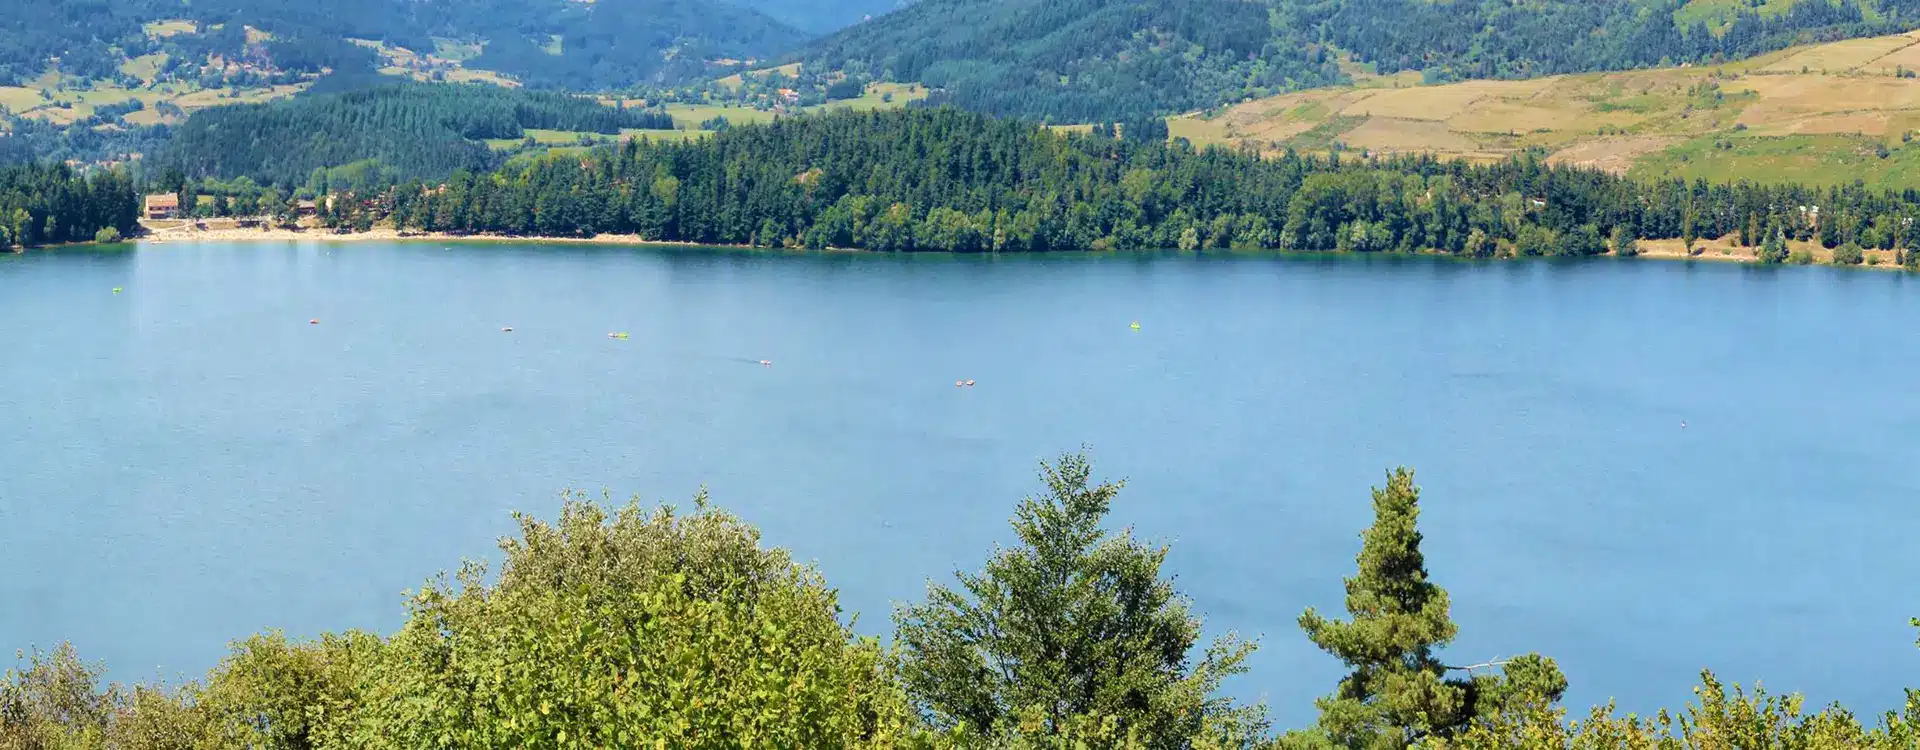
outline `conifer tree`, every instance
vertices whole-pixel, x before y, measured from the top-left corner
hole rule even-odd
[[[1566,681],[1552,661],[1534,654],[1484,667],[1505,666],[1502,676],[1449,677],[1447,672],[1463,670],[1443,664],[1436,653],[1457,635],[1447,592],[1429,579],[1420,545],[1423,537],[1417,528],[1419,492],[1410,469],[1400,468],[1388,473],[1386,486],[1373,491],[1375,523],[1363,533],[1357,575],[1346,580],[1346,607],[1352,618],[1346,621],[1328,619],[1310,607],[1298,620],[1308,638],[1352,668],[1333,694],[1317,701],[1321,716],[1315,732],[1290,735],[1288,745],[1301,748],[1330,743],[1337,747],[1400,750],[1428,738],[1446,738],[1469,727],[1478,714],[1552,705],[1565,690]]]
[[[1082,453],[1042,467],[1048,493],[1021,501],[1012,523],[1020,545],[996,551],[980,574],[959,573],[960,590],[930,584],[928,601],[896,612],[902,679],[907,693],[936,725],[1001,746],[1057,743],[1160,748],[1190,747],[1199,740],[1220,748],[1255,743],[1265,727],[1263,707],[1238,707],[1216,694],[1222,678],[1242,672],[1253,645],[1228,636],[1210,645],[1196,664],[1192,659],[1202,624],[1160,569],[1168,551],[1101,528],[1120,483],[1090,484],[1091,465]]]

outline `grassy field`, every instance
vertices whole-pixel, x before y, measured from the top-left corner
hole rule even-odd
[[[1497,160],[1532,150],[1553,160],[1650,177],[1788,179],[1823,184],[1859,181],[1882,186],[1908,186],[1920,177],[1920,149],[1902,136],[1920,131],[1920,79],[1897,76],[1899,70],[1920,70],[1920,31],[1791,49],[1726,65],[1564,76],[1522,81],[1474,81],[1434,86],[1383,85],[1376,78],[1365,85],[1313,90],[1253,101],[1212,113],[1194,113],[1169,120],[1170,132],[1200,144],[1249,144],[1271,153],[1287,148],[1323,152],[1336,146],[1379,154],[1422,152],[1473,160]]]
[[[870,83],[861,97],[830,102],[814,109],[832,110],[837,109],[871,110],[903,107],[909,102],[926,98],[930,91],[918,83],[905,84],[886,82]]]
[[[1704,23],[1717,32],[1731,25],[1738,14],[1752,6],[1747,0],[1691,0],[1674,12],[1675,21],[1687,28],[1697,23]],[[1762,0],[1756,10],[1763,16],[1770,17],[1784,13],[1794,4],[1795,0]]]
[[[719,105],[670,103],[666,106],[666,110],[673,118],[676,128],[695,129],[703,122],[711,119],[716,116],[723,116],[733,125],[770,122],[777,117],[775,113],[746,107],[732,107]]]
[[[598,145],[631,138],[677,141],[702,138],[711,135],[710,131],[691,129],[658,130],[652,129],[623,129],[618,136],[587,132],[528,129],[527,134],[532,137],[537,145],[546,147],[545,152],[559,153],[590,148],[581,144],[580,137],[585,136]],[[524,139],[489,139],[483,142],[496,151],[512,150],[521,146]]]
[[[144,25],[144,32],[148,37],[158,39],[185,33],[193,33],[196,29],[195,24],[191,21],[180,19],[151,22]]]

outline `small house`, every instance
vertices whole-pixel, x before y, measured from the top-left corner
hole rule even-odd
[[[296,212],[298,216],[311,216],[316,214],[318,209],[317,202],[313,200],[299,200],[296,204]]]
[[[178,194],[153,194],[145,197],[144,206],[144,216],[150,220],[176,218],[179,214],[180,205]]]

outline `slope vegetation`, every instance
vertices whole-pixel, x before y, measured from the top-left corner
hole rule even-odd
[[[1920,119],[1920,32],[1788,49],[1734,64],[1667,68],[1618,73],[1557,76],[1521,81],[1476,81],[1422,87],[1403,77],[1364,79],[1360,85],[1315,90],[1260,99],[1212,113],[1195,113],[1170,119],[1171,134],[1201,143],[1244,145],[1264,151],[1337,149],[1377,153],[1428,153],[1480,161],[1531,152],[1559,163],[1578,164],[1646,177],[1781,180],[1819,184],[1863,183],[1900,188],[1920,179],[1920,150],[1907,144]]]
[[[1713,63],[1771,52],[1796,44],[1896,33],[1920,24],[1920,0],[1812,0],[1726,3],[1715,0],[1540,0],[1536,2],[1385,0],[926,0],[898,12],[820,40],[795,57],[817,70],[836,70],[877,79],[918,81],[944,90],[943,98],[965,108],[1060,121],[1114,120],[1231,102],[1345,81],[1342,59],[1382,74],[1411,70],[1429,82],[1492,78],[1515,79],[1576,72],[1645,68],[1674,63]]]
[[[268,0],[17,0],[0,4],[0,85],[17,85],[52,71],[89,81],[123,81],[158,63],[166,72],[185,67],[193,76],[228,63],[248,63],[261,75],[373,66],[374,52],[353,40],[368,40],[425,54],[449,45],[469,48],[476,67],[500,72],[539,86],[608,87],[707,74],[715,59],[766,57],[802,43],[805,34],[756,10],[709,0],[336,0],[323,3]]]

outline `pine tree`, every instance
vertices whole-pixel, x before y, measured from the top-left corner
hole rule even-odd
[[[1186,747],[1203,738],[1220,747],[1248,744],[1265,730],[1261,708],[1237,708],[1216,693],[1223,677],[1242,672],[1253,646],[1229,636],[1211,645],[1197,664],[1189,661],[1202,625],[1160,570],[1168,549],[1144,545],[1127,533],[1111,534],[1101,525],[1121,484],[1090,484],[1091,466],[1085,455],[1069,455],[1042,469],[1048,494],[1020,502],[1012,524],[1021,544],[995,553],[980,574],[959,573],[960,590],[930,584],[928,601],[898,610],[896,641],[902,650],[901,675],[908,694],[939,726],[990,739],[993,746],[1020,745],[1023,740],[1078,742],[1101,746]]]
[[[1448,592],[1428,579],[1417,526],[1419,493],[1412,470],[1401,468],[1388,473],[1386,487],[1373,490],[1375,523],[1363,533],[1357,576],[1346,579],[1348,621],[1327,619],[1310,607],[1298,620],[1309,639],[1353,669],[1333,694],[1317,701],[1321,716],[1315,732],[1290,735],[1286,745],[1308,747],[1330,741],[1338,747],[1399,750],[1427,738],[1446,738],[1468,727],[1478,715],[1550,706],[1564,692],[1566,681],[1552,661],[1532,654],[1505,662],[1504,675],[1449,679],[1447,672],[1462,669],[1445,666],[1434,652],[1453,640],[1458,630],[1451,617]]]
[[[1757,257],[1759,262],[1765,264],[1777,264],[1785,262],[1788,256],[1788,252],[1785,235],[1783,230],[1776,228],[1773,234],[1767,239]]]

